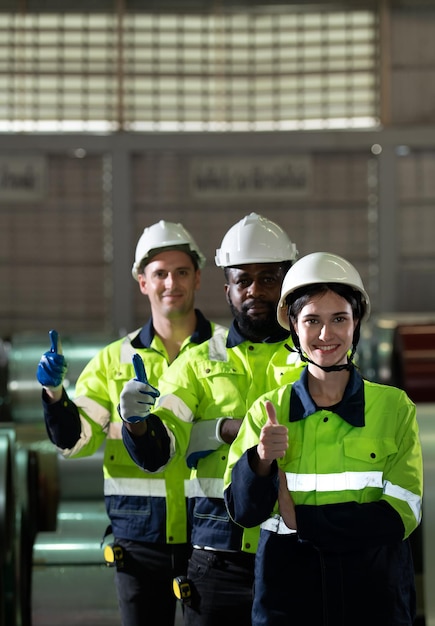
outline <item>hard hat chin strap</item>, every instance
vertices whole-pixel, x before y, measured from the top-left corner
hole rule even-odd
[[[348,362],[345,364],[329,366],[322,366],[316,363],[307,357],[302,351],[299,344],[295,349],[291,347],[287,344],[284,345],[289,351],[298,353],[300,358],[303,362],[309,363],[321,369],[326,372],[336,372],[346,370],[350,371],[354,366],[352,360],[356,350],[356,346],[354,345],[351,353],[348,357]]]
[[[354,366],[353,362],[352,362],[350,357],[348,357],[348,362],[345,364],[330,366],[322,366],[309,359],[305,356],[301,356],[301,360],[309,363],[321,369],[326,372],[336,372],[345,370],[350,371]]]

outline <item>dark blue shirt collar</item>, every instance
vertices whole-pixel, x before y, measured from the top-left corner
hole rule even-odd
[[[352,368],[349,379],[342,400],[337,404],[332,407],[327,407],[327,409],[337,414],[348,423],[356,427],[363,427],[365,424],[364,411],[365,407],[364,394],[364,383],[362,378],[355,368]],[[309,393],[308,388],[308,368],[304,368],[298,381],[291,386],[290,411],[289,421],[293,422],[303,419],[316,412],[321,409],[314,402]]]
[[[226,344],[226,348],[233,348],[247,341],[246,337],[241,333],[240,329],[236,320],[233,320],[228,333]],[[289,338],[290,334],[285,329],[281,329],[272,336],[265,338],[261,343],[275,343],[283,341]]]
[[[199,344],[211,338],[212,336],[212,325],[210,321],[206,319],[199,309],[195,309],[196,317],[197,320],[195,329],[189,340],[194,343]],[[143,327],[138,335],[133,339],[132,344],[134,348],[150,348],[152,342],[155,335],[155,330],[153,325],[152,316]]]

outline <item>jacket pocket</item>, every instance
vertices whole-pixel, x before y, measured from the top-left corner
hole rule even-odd
[[[373,466],[384,465],[387,458],[392,455],[397,454],[398,450],[395,440],[391,438],[386,438],[348,437],[344,439],[344,453],[346,457],[366,463]]]

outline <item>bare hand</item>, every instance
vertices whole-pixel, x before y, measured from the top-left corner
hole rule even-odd
[[[284,456],[288,447],[288,432],[287,427],[278,423],[276,415],[276,410],[274,406],[270,401],[266,401],[264,405],[268,416],[266,423],[261,430],[259,442],[257,448],[257,452],[260,459],[272,463],[273,460],[280,458]]]
[[[273,461],[284,456],[288,446],[288,432],[287,427],[279,424],[276,417],[276,411],[274,406],[270,401],[266,401],[264,405],[268,416],[267,420],[261,431],[258,445],[257,446],[257,453],[258,457],[255,469],[258,475],[267,476],[270,472],[270,467]]]

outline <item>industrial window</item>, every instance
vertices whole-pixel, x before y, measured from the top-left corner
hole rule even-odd
[[[326,5],[253,5],[239,9],[220,6],[220,10],[183,13],[158,12],[68,13],[3,13],[0,25],[0,132],[108,132],[120,130],[133,131],[249,131],[373,127],[379,122],[379,78],[378,17],[375,9],[354,9],[350,4],[337,11]]]

